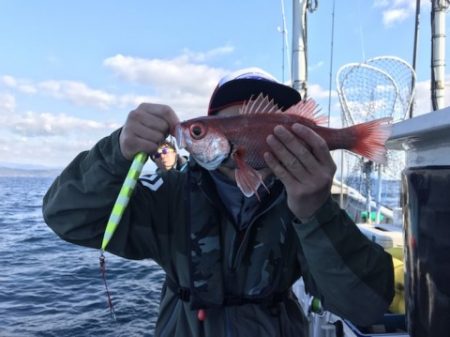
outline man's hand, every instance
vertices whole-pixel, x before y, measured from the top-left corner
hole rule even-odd
[[[287,194],[287,202],[290,209],[299,219],[311,217],[325,202],[331,194],[331,188],[334,175],[336,171],[336,166],[330,154],[326,141],[311,129],[296,122],[292,127],[291,131],[282,126],[275,126],[273,135],[267,136],[267,142],[272,151],[263,155],[269,167],[285,186]]]
[[[121,132],[119,140],[122,154],[127,160],[132,160],[135,154],[139,152],[143,152],[149,154],[157,150],[159,143],[165,139],[169,133],[179,121],[178,117],[175,113],[169,106],[165,105],[146,103],[142,103],[134,110],[130,112]]]

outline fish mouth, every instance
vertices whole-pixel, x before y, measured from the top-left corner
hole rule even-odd
[[[184,149],[186,146],[186,141],[183,133],[183,129],[180,123],[175,126],[175,136],[177,143],[177,147],[180,149]]]
[[[237,167],[235,162],[230,156],[226,156],[221,163],[220,167],[221,166],[222,166],[226,167],[230,169],[235,169]]]
[[[199,165],[208,170],[214,170],[221,166],[224,160],[226,160],[226,156],[222,155],[211,161],[204,161],[199,158],[194,157],[195,160]]]

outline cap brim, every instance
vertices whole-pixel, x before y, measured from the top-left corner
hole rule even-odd
[[[300,93],[291,87],[272,81],[256,79],[236,79],[228,82],[217,88],[214,92],[211,98],[208,110],[208,115],[213,114],[220,110],[229,106],[245,102],[253,96],[255,98],[260,94],[266,95],[270,98],[283,110],[284,110],[299,102],[301,99]]]

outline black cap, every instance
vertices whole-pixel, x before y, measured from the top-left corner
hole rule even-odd
[[[252,97],[256,98],[260,94],[266,95],[271,99],[283,110],[284,110],[299,102],[301,99],[300,93],[291,87],[280,83],[272,76],[261,69],[255,68],[250,68],[237,71],[223,78],[219,83],[213,93],[210,100],[208,110],[208,115],[212,115],[220,110],[230,106],[243,103]]]

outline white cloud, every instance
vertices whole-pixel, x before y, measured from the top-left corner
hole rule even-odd
[[[415,86],[415,99],[413,107],[413,112],[414,116],[415,116],[430,112],[432,110],[431,101],[431,95],[430,90],[431,88],[429,80],[425,81],[417,82]]]
[[[135,95],[133,94],[125,94],[117,97],[117,103],[118,107],[122,108],[129,107],[136,107],[140,104],[144,102],[150,102],[159,103],[160,99],[156,96]]]
[[[398,22],[401,22],[408,18],[410,13],[405,9],[393,9],[391,10],[385,11],[383,14],[383,21],[384,25],[389,27]]]
[[[143,96],[130,94],[116,95],[103,90],[91,88],[84,83],[76,81],[60,80],[48,80],[35,83],[27,79],[17,79],[9,75],[1,77],[0,83],[9,89],[15,90],[18,92],[30,95],[33,94],[47,96],[61,100],[67,101],[76,106],[92,107],[97,109],[104,110],[115,108],[133,107],[138,105],[139,103],[151,101],[153,98],[149,96]]]
[[[21,93],[41,95],[67,101],[77,106],[93,107],[100,110],[123,109],[133,109],[141,103],[146,102],[169,104],[179,113],[182,119],[204,114],[211,94],[218,81],[227,71],[195,62],[233,51],[232,47],[227,46],[208,51],[204,53],[195,53],[186,51],[180,56],[169,60],[161,59],[147,59],[118,55],[109,58],[104,61],[104,65],[111,70],[121,79],[139,85],[149,87],[153,95],[143,95],[128,93],[117,95],[104,90],[92,88],[81,82],[65,80],[51,80],[36,82],[26,79],[20,79],[7,75],[2,77],[0,84]]]
[[[320,70],[324,65],[324,61],[320,61],[315,64],[309,66],[308,69],[311,72],[318,70]]]
[[[82,151],[90,149],[96,142],[91,139],[87,139],[71,137],[41,137],[37,138],[17,137],[0,137],[0,158],[2,158],[2,162],[24,164],[41,165],[49,167],[65,167],[76,155]]]
[[[390,1],[388,0],[374,0],[373,2],[373,6],[376,7],[385,7],[389,5]]]
[[[330,95],[330,91],[327,89],[322,88],[320,85],[316,84],[309,84],[308,87],[308,95],[313,98],[317,100],[321,100],[328,99]],[[335,91],[332,91],[331,94],[332,97],[336,97],[337,95]]]
[[[13,77],[9,75],[5,75],[1,77],[1,83],[6,86],[12,88],[16,87],[17,83],[16,79]]]
[[[373,0],[373,6],[382,9],[383,23],[386,27],[390,27],[398,23],[402,22],[408,18],[414,15],[416,7],[416,0]],[[429,6],[429,2],[422,2],[421,7]]]
[[[194,52],[188,49],[184,49],[181,58],[185,59],[188,62],[204,62],[209,60],[215,57],[223,55],[232,53],[234,50],[234,46],[226,46],[220,47],[210,50],[206,52]]]
[[[6,87],[28,95],[35,94],[46,95],[55,98],[68,101],[77,106],[89,106],[101,109],[107,109],[117,103],[117,98],[113,95],[105,91],[91,88],[82,82],[62,80],[63,81],[50,80],[39,82],[34,82],[28,79],[18,79],[8,75],[6,75],[1,77],[0,83]]]
[[[10,113],[15,111],[16,105],[16,101],[14,96],[8,93],[0,93],[0,114]]]
[[[113,95],[102,90],[92,89],[82,82],[70,81],[60,81],[50,80],[38,83],[37,86],[42,92],[59,99],[65,99],[78,106],[92,106],[101,109],[107,109],[116,103],[116,97]]]
[[[103,89],[93,88],[83,82],[51,79],[43,81],[38,81],[6,75],[0,77],[0,86],[11,92],[0,94],[0,155],[3,161],[50,165],[59,165],[64,166],[81,151],[89,149],[100,139],[120,127],[123,121],[107,123],[79,118],[62,113],[30,111],[17,111],[15,94],[42,96],[65,101],[77,106],[93,107],[98,110],[115,109],[122,111],[126,109],[121,117],[125,118],[127,112],[144,102],[170,104],[182,120],[205,114],[209,98],[217,82],[227,71],[196,63],[216,56],[232,52],[233,48],[228,46],[201,53],[185,52],[180,56],[170,60],[156,59],[142,59],[117,55],[105,60],[105,66],[113,71],[120,78],[148,88],[149,95],[141,95],[130,92],[113,93]]]
[[[169,60],[159,59],[147,59],[131,57],[120,54],[109,58],[104,61],[104,65],[110,69],[123,79],[130,82],[147,85],[151,85],[160,94],[165,95],[170,92],[171,94],[185,92],[198,95],[202,95],[210,93],[219,80],[225,73],[225,71],[205,65],[192,63],[185,57],[181,57]]]
[[[117,123],[99,122],[72,117],[65,114],[54,115],[49,113],[38,113],[30,111],[23,114],[10,114],[0,115],[0,158],[5,162],[37,164],[49,166],[64,166],[80,152],[89,149],[100,139],[121,126]]]
[[[12,76],[8,75],[5,75],[0,78],[0,83],[4,85],[6,87],[12,89],[14,89],[20,92],[28,94],[33,94],[37,91],[35,87],[30,80],[18,80]]]
[[[186,50],[181,56],[171,59],[143,59],[119,54],[104,60],[103,65],[110,69],[120,78],[131,83],[150,86],[154,91],[154,96],[134,97],[124,96],[119,98],[120,103],[127,102],[140,103],[144,101],[163,104],[169,104],[178,114],[181,120],[205,114],[210,95],[221,77],[229,71],[197,63],[201,60],[205,60],[217,55],[232,52],[234,48],[226,46],[203,53],[194,53]]]
[[[65,114],[54,115],[49,113],[38,113],[30,111],[30,112],[10,118],[3,123],[10,126],[10,131],[27,137],[50,136],[64,136],[70,134],[75,134],[80,135],[84,133],[89,134],[95,131],[111,131],[119,126],[118,124],[102,123],[90,120],[85,120],[65,115]]]
[[[415,89],[415,97],[413,114],[416,116],[431,112],[432,111],[431,94],[431,84],[430,80],[416,82]],[[450,103],[450,85],[447,84],[450,83],[450,75],[446,75],[446,83],[447,83],[445,92],[444,103],[444,107],[447,107]]]

